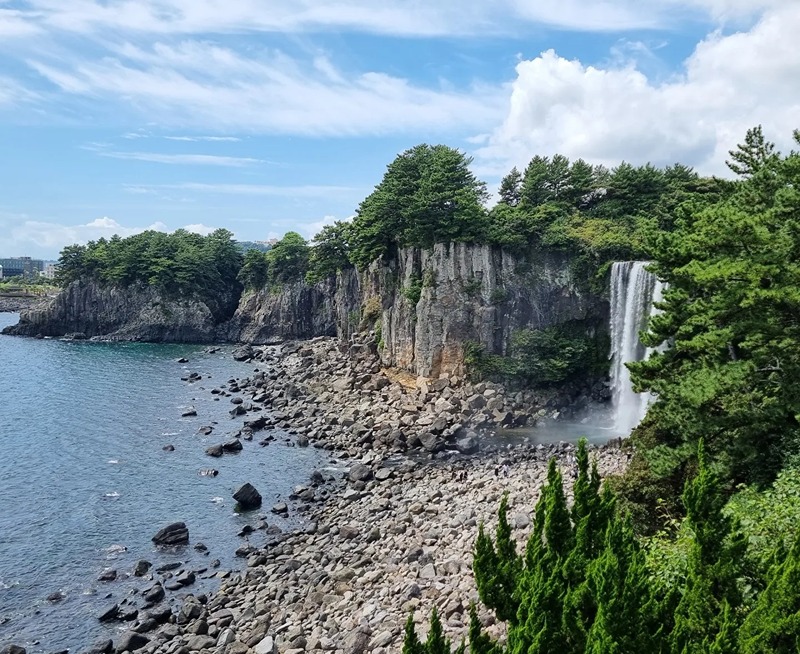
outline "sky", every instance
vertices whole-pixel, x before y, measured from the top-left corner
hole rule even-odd
[[[445,143],[473,157],[472,170],[493,189],[512,166],[523,168],[534,155],[563,154],[612,167],[623,161],[661,165],[682,162],[705,174],[726,175],[725,159],[751,126],[762,124],[767,137],[788,152],[793,129],[800,127],[800,0],[380,0],[0,0],[0,256],[30,256],[53,259],[66,244],[154,229],[186,228],[203,234],[223,226],[241,240],[266,240],[294,229],[309,239],[325,224],[352,216],[397,154],[419,143]]]

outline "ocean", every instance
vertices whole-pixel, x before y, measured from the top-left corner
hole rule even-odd
[[[244,442],[244,451],[217,459],[205,455],[205,448],[232,438],[244,419],[230,417],[231,401],[211,394],[210,389],[251,373],[254,365],[234,362],[229,345],[210,355],[206,346],[129,343],[68,342],[0,336],[0,647],[11,642],[24,646],[31,652],[80,651],[101,638],[115,636],[124,625],[99,623],[100,610],[153,583],[131,576],[135,563],[143,558],[157,565],[178,560],[194,570],[208,567],[213,559],[220,559],[222,571],[244,565],[233,553],[245,540],[236,535],[245,524],[256,524],[260,513],[273,525],[286,529],[298,524],[269,514],[269,507],[308,479],[312,471],[323,463],[324,453],[312,448],[290,447],[283,433],[266,448],[256,441]],[[161,526],[183,520],[190,531],[190,546],[173,552],[157,551],[150,539]],[[232,493],[244,482],[253,483],[265,499],[262,511],[236,514]],[[218,580],[199,580],[174,596],[214,590]],[[119,577],[110,583],[96,580],[107,567],[116,569]],[[0,328],[17,321],[16,314],[0,314]],[[190,372],[201,373],[202,380],[192,384],[180,380]],[[198,416],[181,418],[182,412],[193,405]],[[199,474],[209,467],[220,471],[216,478]],[[214,426],[211,436],[197,434],[201,426]],[[192,548],[198,541],[208,546],[208,555]],[[248,537],[258,545],[265,537],[259,531]],[[47,600],[55,592],[64,597],[58,602]]]

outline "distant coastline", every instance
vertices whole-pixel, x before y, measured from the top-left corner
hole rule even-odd
[[[35,295],[0,294],[0,313],[10,312],[14,313],[30,309],[41,303],[45,302],[49,299],[47,296]]]

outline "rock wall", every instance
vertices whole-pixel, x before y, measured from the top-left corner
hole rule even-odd
[[[606,329],[608,318],[608,301],[581,290],[584,286],[572,276],[567,258],[551,253],[521,259],[495,247],[455,243],[437,245],[430,250],[403,249],[392,260],[375,262],[362,274],[350,269],[339,274],[336,279],[311,286],[299,283],[271,291],[264,290],[244,296],[228,330],[228,339],[261,344],[333,334],[347,340],[356,330],[373,329],[379,332],[381,362],[428,377],[463,373],[464,344],[478,342],[489,353],[507,354],[513,332],[525,328],[538,329],[576,320],[584,324],[587,332]]]
[[[573,278],[567,258],[553,253],[516,257],[497,247],[453,243],[438,245],[429,250],[414,248],[401,250],[390,261],[377,261],[364,271],[347,270],[333,278],[312,286],[301,282],[244,294],[233,313],[233,297],[215,299],[213,307],[192,298],[168,298],[152,287],[140,285],[123,290],[90,282],[75,282],[43,307],[23,313],[19,324],[7,330],[7,334],[57,336],[78,332],[90,337],[152,341],[205,342],[216,340],[265,344],[323,336],[337,336],[348,340],[355,331],[376,330],[382,363],[428,377],[463,373],[464,344],[472,341],[491,354],[508,354],[513,334],[523,328],[539,329],[576,320],[589,333],[607,329],[608,302],[583,290],[587,285]]]
[[[75,281],[47,303],[22,313],[18,324],[3,330],[7,334],[30,336],[62,336],[70,334],[81,334],[88,338],[99,337],[115,340],[138,340],[152,342],[212,342],[216,340],[217,326],[224,314],[224,307],[230,300],[221,301],[211,307],[207,304],[191,298],[169,298],[152,286],[138,285],[124,289],[101,285],[91,281]]]
[[[431,250],[407,249],[400,252],[395,262],[384,268],[371,267],[363,281],[364,306],[370,306],[370,298],[380,298],[382,310],[380,320],[382,341],[381,356],[384,363],[413,371],[418,375],[430,377],[462,372],[464,345],[468,342],[478,343],[490,354],[508,354],[513,332],[525,328],[540,329],[572,321],[583,322],[588,333],[604,329],[608,322],[608,305],[605,300],[582,290],[582,285],[571,274],[568,259],[556,254],[532,254],[526,259],[518,258],[497,247],[452,243],[435,245]],[[421,284],[417,304],[411,289]]]

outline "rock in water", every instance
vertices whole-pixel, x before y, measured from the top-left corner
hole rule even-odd
[[[242,510],[248,510],[255,509],[261,506],[262,498],[259,492],[250,483],[246,483],[234,493],[233,498],[238,502],[239,506]]]
[[[126,632],[120,638],[115,649],[118,652],[130,651],[131,652],[140,649],[149,643],[149,638],[135,632]]]
[[[176,522],[165,527],[155,534],[152,540],[156,545],[170,546],[179,545],[186,545],[189,541],[189,532],[184,522]]]
[[[14,644],[10,644],[0,649],[0,654],[26,654],[26,649],[23,647]]]

